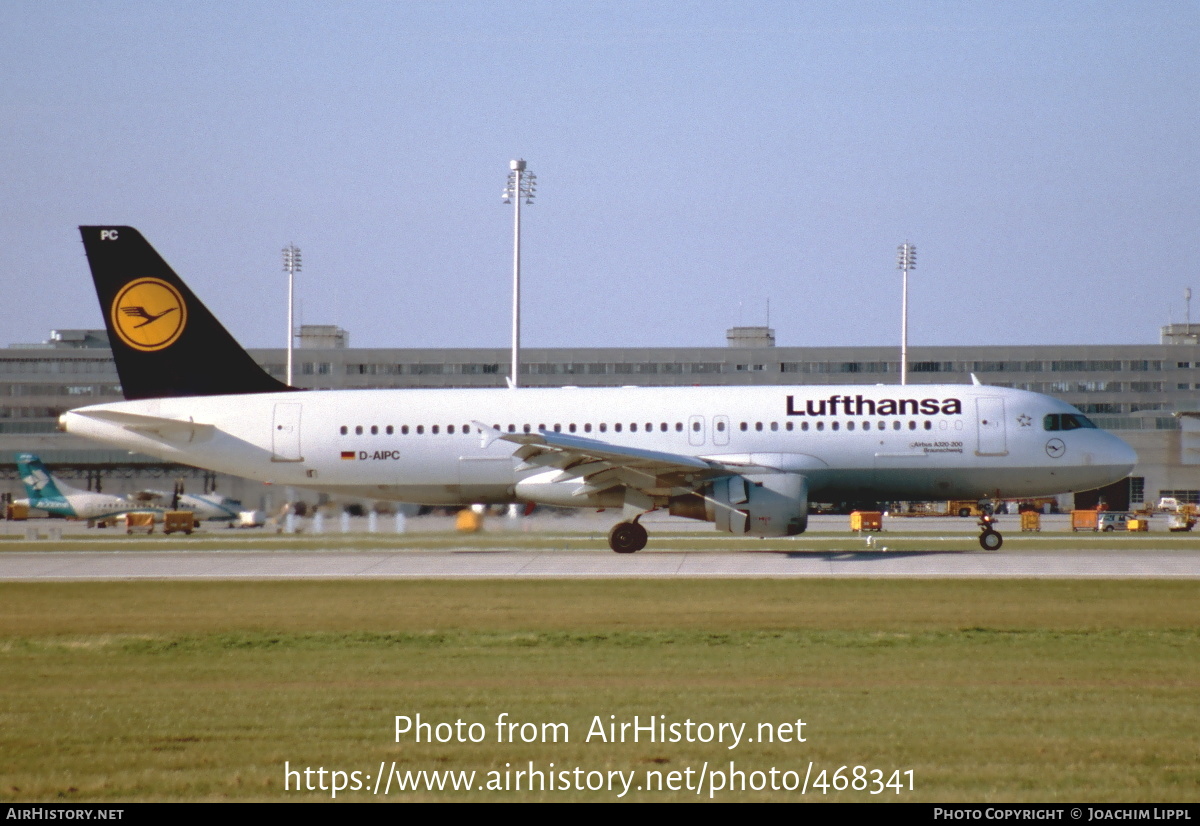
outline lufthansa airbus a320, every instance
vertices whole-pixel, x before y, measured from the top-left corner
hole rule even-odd
[[[1032,497],[1096,488],[1125,477],[1137,461],[1133,449],[1064,402],[1032,392],[979,385],[429,389],[296,391],[261,370],[135,228],[80,227],[126,401],[79,408],[61,416],[62,429],[129,450],[250,479],[350,495],[432,505],[530,502],[572,507],[622,509],[623,517],[608,534],[611,548],[623,554],[643,549],[648,537],[638,518],[652,510],[713,522],[717,530],[762,537],[791,536],[805,531],[810,501]],[[1000,534],[986,524],[979,539],[985,550],[1001,547]]]

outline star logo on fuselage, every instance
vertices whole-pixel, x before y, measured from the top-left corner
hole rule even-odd
[[[1026,414],[1022,414],[1016,418],[1021,427],[1029,427],[1032,423],[1032,418]]]

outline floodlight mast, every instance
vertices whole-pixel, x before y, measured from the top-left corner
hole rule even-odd
[[[293,243],[282,249],[283,265],[283,271],[288,274],[288,314],[287,361],[287,384],[293,387],[293,348],[295,335],[294,318],[294,275],[301,271],[301,251]]]
[[[902,319],[901,342],[901,385],[907,385],[908,346],[908,272],[916,267],[916,247],[907,241],[898,247],[897,266],[903,273],[902,286]]]
[[[508,380],[510,388],[517,388],[519,384],[520,311],[520,282],[521,200],[532,205],[536,190],[536,175],[527,169],[526,162],[520,158],[510,161],[510,170],[506,188],[503,193],[503,202],[514,204],[514,238],[511,374]]]

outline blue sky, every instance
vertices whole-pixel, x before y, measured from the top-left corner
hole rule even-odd
[[[529,346],[719,346],[727,326],[764,323],[767,304],[781,346],[878,345],[898,342],[899,283],[894,250],[906,238],[919,248],[911,289],[910,344],[1154,343],[1160,325],[1184,319],[1183,288],[1198,285],[1200,198],[1200,3],[712,2],[265,2],[235,3],[9,2],[0,24],[0,200],[1,343],[43,340],[52,328],[101,327],[76,225],[125,223],[139,228],[237,336],[248,346],[283,346],[287,326],[280,249],[291,241],[302,248],[301,319],[348,327],[354,347],[508,346],[512,215],[499,199],[511,158],[524,157],[540,179],[537,202],[524,211],[524,342]]]

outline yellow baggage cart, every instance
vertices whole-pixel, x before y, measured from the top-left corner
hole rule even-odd
[[[168,535],[175,532],[182,532],[190,536],[195,526],[195,522],[194,513],[189,511],[169,511],[164,514],[163,532]]]
[[[853,511],[850,516],[850,529],[855,532],[872,531],[882,531],[882,512],[869,512]]]

